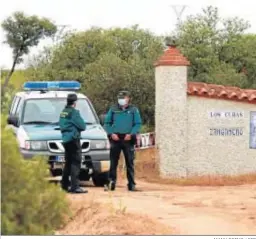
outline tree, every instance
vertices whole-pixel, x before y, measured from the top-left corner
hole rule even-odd
[[[144,123],[154,125],[155,85],[153,64],[162,53],[164,48],[163,37],[157,36],[146,30],[141,29],[136,25],[130,28],[113,28],[109,29],[93,28],[67,36],[61,44],[42,54],[35,65],[29,69],[29,75],[31,79],[54,80],[71,79],[81,81],[84,93],[89,96],[95,105],[97,111],[100,115],[115,100],[116,92],[122,88],[130,90],[133,97],[133,103],[138,104],[141,110]],[[175,35],[177,39],[178,46],[191,63],[189,70],[189,80],[218,84],[231,85],[246,88],[255,87],[256,57],[256,35],[249,35],[244,33],[249,27],[249,23],[239,18],[223,19],[219,16],[218,8],[208,7],[199,14],[189,17],[179,26]]]
[[[38,45],[39,41],[44,38],[52,36],[57,32],[57,28],[49,19],[45,18],[40,18],[36,16],[27,16],[22,12],[15,12],[14,14],[3,21],[2,26],[3,29],[6,33],[6,43],[12,48],[13,52],[13,63],[10,71],[6,78],[2,88],[2,96],[5,89],[15,69],[16,65],[22,62],[23,56],[29,53],[29,48]]]
[[[255,49],[256,43],[256,35],[254,34],[243,34],[240,38],[235,41],[229,43],[222,49],[221,56],[224,62],[228,62],[233,65],[234,69],[241,74],[245,75],[247,79],[247,84],[244,86],[247,88],[256,88],[256,47]]]
[[[222,19],[219,15],[218,9],[211,6],[203,10],[203,12],[194,16],[189,16],[186,21],[179,26],[177,34],[179,46],[184,54],[190,60],[191,64],[189,71],[189,79],[195,81],[202,81],[208,83],[212,83],[228,85],[232,85],[245,88],[246,87],[253,87],[254,83],[253,84],[256,60],[254,47],[256,35],[247,36],[245,32],[250,26],[248,22],[238,18]]]
[[[86,31],[69,35],[60,45],[52,49],[49,61],[49,55],[46,50],[47,61],[43,60],[38,62],[38,64],[29,69],[29,75],[31,79],[54,80],[61,80],[68,79],[77,80],[82,83],[83,91],[93,102],[99,114],[103,113],[109,105],[115,102],[117,93],[121,89],[127,89],[131,91],[133,98],[133,103],[138,104],[141,109],[145,124],[153,124],[154,118],[154,104],[155,100],[154,79],[154,70],[153,63],[163,52],[163,44],[162,37],[156,36],[147,30],[139,29],[137,25],[130,28],[116,28],[110,29],[92,28]]]

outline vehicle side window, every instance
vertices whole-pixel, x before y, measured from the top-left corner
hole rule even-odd
[[[21,99],[21,97],[16,97],[16,99],[10,113],[11,115],[15,115],[15,113],[17,109],[19,103]]]
[[[19,117],[20,119],[22,111],[23,106],[22,108],[24,102],[25,101],[21,99],[18,104],[17,109],[15,113],[15,115]]]
[[[12,111],[17,98],[17,96],[14,96],[12,103],[10,107],[9,115],[10,114],[12,114]]]

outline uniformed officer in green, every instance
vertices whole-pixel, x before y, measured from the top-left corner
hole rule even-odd
[[[137,137],[136,137],[140,130],[142,122],[141,121],[141,117],[138,108],[130,104],[130,93],[127,91],[120,91],[118,94],[118,104],[110,108],[105,118],[104,126],[107,133],[109,137],[111,145],[110,152],[110,156],[111,162],[109,178],[109,189],[113,191],[116,185],[117,173],[118,159],[119,161],[121,151],[123,151],[123,155],[124,154],[127,172],[128,186],[128,191],[137,191],[135,186],[136,184],[134,178],[134,169],[135,147]]]
[[[84,131],[86,129],[86,125],[79,112],[76,108],[77,94],[69,94],[67,98],[67,104],[61,113],[59,122],[60,128],[62,135],[63,144],[65,149],[65,165],[63,170],[62,183],[61,181],[62,187],[65,191],[69,191],[73,193],[87,193],[87,190],[83,190],[83,189],[79,187],[79,178],[81,163],[81,148],[80,139],[81,131]],[[68,190],[69,184],[70,184],[69,180],[69,176],[71,176],[71,186],[70,190]]]

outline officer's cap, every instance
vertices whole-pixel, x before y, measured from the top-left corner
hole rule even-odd
[[[68,94],[67,98],[67,102],[70,106],[71,105],[76,101],[78,100],[76,99],[78,99],[76,94],[72,93],[73,94]]]
[[[126,91],[122,90],[124,91],[119,91],[118,94],[118,98],[130,97],[130,92],[128,91]]]

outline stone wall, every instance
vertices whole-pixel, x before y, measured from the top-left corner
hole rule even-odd
[[[250,133],[251,112],[256,112],[256,105],[242,102],[230,101],[218,99],[211,99],[192,96],[188,96],[188,151],[187,170],[189,175],[194,174],[206,174],[231,175],[256,172],[256,149],[250,149]]]
[[[256,172],[256,149],[250,148],[250,122],[251,112],[256,112],[256,90],[253,94],[253,103],[239,102],[238,98],[234,101],[223,99],[221,95],[233,97],[236,89],[231,87],[231,92],[224,92],[224,86],[215,86],[221,91],[216,95],[220,95],[219,100],[211,96],[212,89],[210,89],[210,97],[188,96],[187,69],[189,63],[180,53],[175,47],[170,47],[155,64],[156,104],[155,112],[156,128],[156,145],[160,159],[160,172],[163,177],[178,177],[198,175],[233,175]],[[201,88],[202,94],[207,94],[205,87]],[[245,97],[246,93],[242,93],[241,98]],[[192,84],[191,91],[196,90]]]

